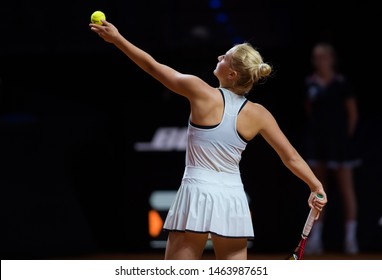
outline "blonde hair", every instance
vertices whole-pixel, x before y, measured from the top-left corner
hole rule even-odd
[[[236,88],[245,94],[249,92],[253,87],[256,84],[261,80],[269,76],[272,70],[272,68],[269,64],[264,62],[262,57],[258,51],[249,43],[245,42],[240,44],[235,45],[232,49],[231,62],[231,66],[238,74],[238,79],[235,84]]]

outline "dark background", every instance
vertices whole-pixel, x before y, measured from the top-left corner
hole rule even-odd
[[[382,233],[376,222],[382,216],[380,171],[381,167],[381,116],[378,81],[379,68],[377,8],[366,1],[249,1],[177,1],[173,0],[155,1],[72,1],[54,2],[18,0],[1,2],[0,7],[2,16],[0,50],[0,156],[1,258],[60,258],[102,253],[150,252],[147,221],[148,199],[152,190],[177,190],[184,166],[184,151],[138,153],[133,148],[135,142],[150,142],[157,127],[185,127],[190,107],[184,99],[169,92],[160,84],[139,69],[118,50],[91,32],[88,25],[91,13],[96,10],[104,11],[108,20],[117,26],[124,36],[160,61],[181,71],[194,74],[217,86],[217,81],[212,73],[219,55],[226,52],[235,42],[250,41],[274,68],[274,75],[255,89],[249,98],[267,107],[274,115],[285,133],[299,151],[301,147],[301,134],[304,123],[302,85],[304,78],[310,71],[310,50],[315,42],[326,41],[334,44],[338,52],[341,71],[350,79],[358,98],[361,118],[355,141],[364,163],[354,171],[359,202],[359,238],[362,252],[382,252]],[[256,238],[251,251],[266,253],[285,251],[294,246],[306,216],[308,188],[285,168],[275,153],[262,138],[256,138],[249,146],[242,159],[243,180],[251,199]],[[341,201],[335,188],[330,188],[325,242],[330,251],[342,250]]]

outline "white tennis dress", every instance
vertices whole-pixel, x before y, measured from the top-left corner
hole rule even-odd
[[[242,152],[246,149],[247,142],[238,134],[236,127],[237,115],[248,100],[244,97],[236,94],[224,88],[220,88],[224,101],[224,114],[219,125],[212,127],[200,127],[188,122],[188,144],[186,152],[186,166],[180,187],[166,217],[163,229],[170,231],[185,231],[214,234],[226,237],[254,238],[253,226],[248,201],[241,178],[239,167]]]

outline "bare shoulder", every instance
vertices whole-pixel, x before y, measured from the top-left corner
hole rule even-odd
[[[254,102],[248,101],[246,106],[244,106],[243,111],[245,112],[243,112],[248,122],[256,126],[261,129],[267,126],[272,125],[272,123],[275,123],[275,119],[272,114],[264,105]]]
[[[187,74],[183,74],[179,76],[176,86],[179,90],[177,92],[191,99],[197,99],[202,98],[202,99],[214,97],[218,91],[217,89],[211,86],[203,80],[200,78],[196,76]]]
[[[262,105],[254,102],[248,101],[240,112],[238,117],[237,128],[239,132],[245,139],[249,141],[265,128],[267,125],[268,127],[270,122],[268,121],[272,119],[272,116],[268,110]]]
[[[266,117],[270,115],[270,114],[269,110],[262,105],[258,103],[250,101],[248,101],[246,105],[243,109],[243,113],[245,113],[245,114],[253,119],[257,119]]]

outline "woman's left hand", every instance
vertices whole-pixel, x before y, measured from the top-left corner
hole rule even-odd
[[[96,33],[107,42],[111,43],[115,43],[121,35],[120,34],[117,28],[111,23],[105,20],[101,20],[103,24],[102,25],[96,24],[92,24],[94,23],[89,24],[91,30]]]

